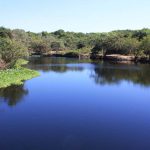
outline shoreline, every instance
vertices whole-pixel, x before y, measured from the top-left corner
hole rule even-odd
[[[137,62],[142,63],[150,63],[150,62],[149,58],[144,56],[145,57],[138,57],[131,55],[127,55],[115,54],[105,55],[107,56],[99,55],[93,55],[88,53],[86,54],[81,54],[72,52],[66,53],[62,53],[58,52],[60,53],[56,52],[58,53],[44,54],[31,54],[31,56],[38,55],[36,56],[49,57],[59,57],[74,58],[85,59],[98,60],[96,61],[101,60],[108,61],[123,62],[132,62],[139,63]]]

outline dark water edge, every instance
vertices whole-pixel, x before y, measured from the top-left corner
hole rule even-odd
[[[137,63],[150,64],[150,58],[145,56],[135,56],[137,57],[133,56],[120,55],[118,54],[112,55],[108,55],[104,56],[100,54],[101,55],[86,53],[88,54],[80,54],[77,52],[78,53],[71,52],[69,53],[63,53],[65,54],[61,53],[47,54],[42,54],[42,55],[37,53],[36,55],[36,53],[32,54],[32,57],[36,56],[41,57],[60,57],[69,58],[84,59],[89,59],[95,61],[112,61],[118,63],[126,62],[131,63]]]
[[[32,57],[28,66],[30,68],[40,72],[41,76],[25,82],[24,85],[17,86],[13,86],[0,90],[0,149],[5,150],[89,150],[149,150],[150,146],[149,142],[150,136],[150,118],[150,64],[128,64],[112,62],[99,62],[88,60],[81,60],[73,58],[56,58]]]

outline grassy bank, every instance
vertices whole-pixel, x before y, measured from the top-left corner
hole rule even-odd
[[[37,76],[39,76],[39,73],[36,71],[31,70],[26,68],[21,67],[17,69],[9,69],[0,71],[0,88],[9,87],[7,86],[14,85],[18,85],[23,84],[23,81],[28,80]]]

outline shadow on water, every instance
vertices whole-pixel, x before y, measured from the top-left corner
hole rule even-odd
[[[10,106],[14,106],[21,101],[22,101],[24,96],[28,94],[28,90],[24,89],[24,85],[13,85],[15,86],[11,86],[6,88],[0,89],[0,97],[1,97],[0,99],[3,99],[4,103],[5,102]]]

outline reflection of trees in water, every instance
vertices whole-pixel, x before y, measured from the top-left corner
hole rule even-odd
[[[49,64],[72,64],[83,63],[87,63],[92,61],[89,59],[81,59],[73,58],[59,57],[32,57],[30,58],[29,59],[30,62],[29,62],[31,65],[36,64],[41,64],[43,65],[46,64],[44,65]]]
[[[94,62],[90,61],[88,62],[92,63],[95,67],[94,71],[91,76],[93,79],[94,77],[95,82],[99,84],[118,84],[122,81],[124,80],[128,81],[145,86],[150,86],[150,65],[140,64],[141,65],[129,64],[113,64],[109,62],[100,62],[95,64]],[[79,64],[82,63],[86,62],[87,64],[88,60],[84,60],[65,58],[56,58],[45,57],[37,58],[32,57],[30,60],[29,66],[31,69],[40,70],[47,72],[52,71],[60,73],[63,73],[69,71],[83,71],[85,67]]]
[[[84,69],[85,68],[78,66],[80,67],[76,66],[70,66],[70,67],[66,65],[49,65],[45,66],[41,65],[37,65],[30,67],[31,69],[40,70],[41,70],[45,72],[54,71],[52,72],[64,73],[68,71],[83,71]]]
[[[41,70],[45,72],[53,71],[56,72],[60,73],[64,73],[68,71],[83,71],[84,68],[80,66],[76,65],[78,66],[68,66],[69,63],[73,64],[71,63],[77,64],[81,61],[77,59],[72,59],[62,58],[64,57],[60,58],[54,58],[46,57],[42,57],[40,58],[31,58],[29,65],[30,68],[33,69],[37,70]]]
[[[139,84],[145,86],[150,86],[150,66],[148,65],[129,65],[120,65],[122,64],[114,65],[109,64],[104,64],[98,67],[95,67],[94,72],[95,73],[92,73],[91,77],[94,78],[95,82],[98,84],[118,84],[122,81],[124,80],[126,81],[130,81],[136,84]]]
[[[1,96],[4,100],[9,106],[13,106],[15,105],[22,100],[23,96],[27,95],[28,94],[28,90],[24,89],[24,86],[22,85],[15,86],[17,85],[13,86],[11,86],[6,88],[0,89],[0,98]]]

